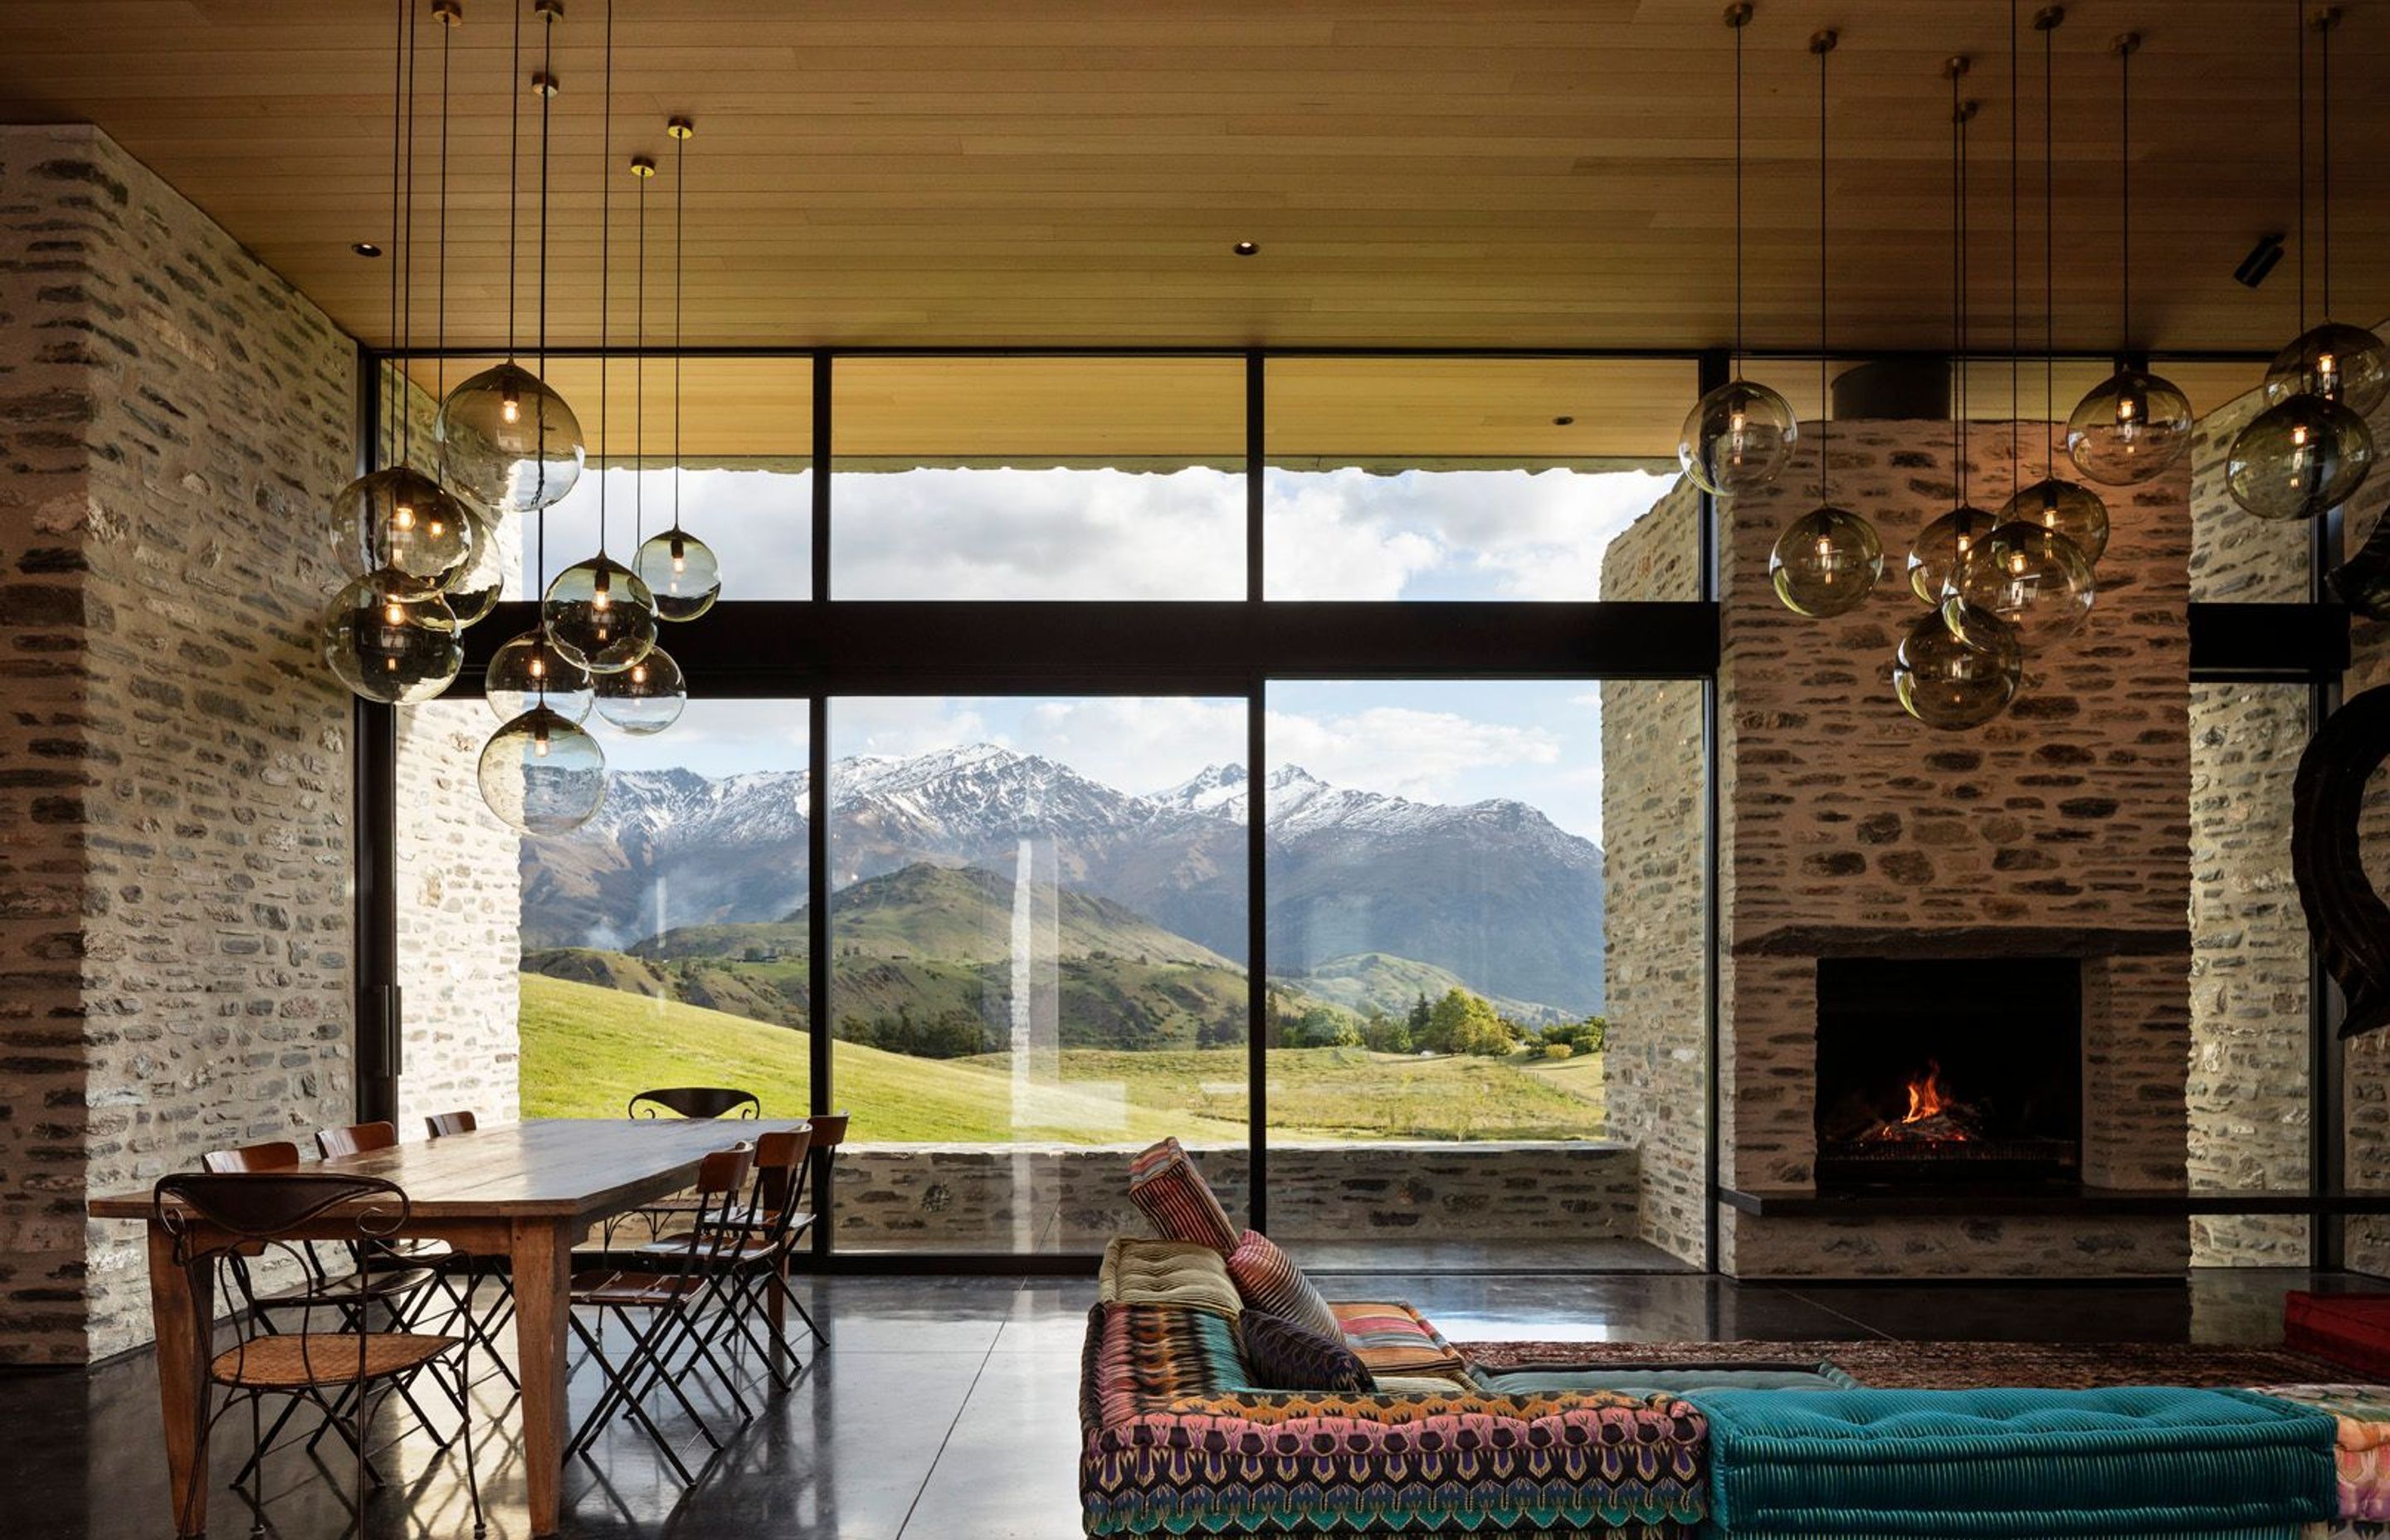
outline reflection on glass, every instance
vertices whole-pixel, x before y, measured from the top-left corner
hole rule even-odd
[[[1242,701],[1179,699],[842,699],[831,701],[830,995],[838,1039],[837,1096],[857,1118],[845,1160],[865,1164],[885,1200],[841,1206],[840,1246],[1009,1251],[1099,1249],[1127,1150],[1172,1134],[1192,1148],[1240,1153],[1246,1144],[1246,916]],[[1241,1185],[1225,1160],[1212,1173],[1233,1212],[1242,1208]]]

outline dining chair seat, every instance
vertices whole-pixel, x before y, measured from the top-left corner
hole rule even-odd
[[[703,1279],[681,1274],[626,1270],[593,1272],[574,1277],[571,1296],[573,1304],[644,1308],[669,1306],[700,1292],[705,1286]]]
[[[293,1310],[352,1305],[366,1302],[381,1302],[406,1297],[433,1281],[433,1272],[424,1267],[369,1267],[366,1272],[337,1275],[301,1283],[254,1296],[255,1307],[269,1310]]]
[[[457,1347],[463,1339],[434,1335],[391,1332],[323,1332],[259,1337],[219,1353],[210,1363],[210,1377],[217,1384],[251,1389],[291,1390],[341,1385],[398,1376],[417,1369]]]

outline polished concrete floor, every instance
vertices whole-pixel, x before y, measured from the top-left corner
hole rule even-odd
[[[794,1392],[777,1398],[684,1490],[636,1431],[621,1425],[567,1475],[566,1534],[578,1536],[702,1536],[713,1540],[1064,1540],[1078,1534],[1074,1482],[1079,1356],[1092,1279],[836,1277],[805,1284],[810,1306],[830,1335]],[[2382,1280],[2313,1277],[2301,1271],[2203,1271],[2186,1283],[2078,1285],[1750,1285],[1698,1275],[1341,1275],[1321,1280],[1330,1297],[1408,1299],[1457,1340],[1913,1339],[2269,1342],[2279,1341],[2282,1292],[2292,1288],[2389,1289]],[[170,1534],[152,1363],[141,1354],[89,1373],[22,1374],[0,1379],[0,1534],[15,1540],[113,1540]],[[392,1416],[379,1424],[388,1485],[367,1502],[371,1536],[468,1536],[471,1527],[460,1469]],[[290,1538],[342,1534],[349,1468],[290,1449],[268,1459],[267,1532]],[[492,1536],[527,1533],[503,1381],[483,1382],[482,1476]],[[251,1511],[221,1486],[243,1456],[245,1418],[217,1448],[212,1534],[246,1534]],[[666,1424],[694,1461],[708,1451],[685,1421]],[[597,1394],[586,1377],[576,1382],[576,1408]]]

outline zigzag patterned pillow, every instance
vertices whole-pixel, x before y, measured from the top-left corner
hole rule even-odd
[[[1167,1137],[1140,1153],[1131,1161],[1129,1196],[1164,1238],[1202,1244],[1227,1254],[1238,1246],[1238,1232],[1220,1203],[1175,1137]]]
[[[1278,1316],[1256,1311],[1247,1311],[1238,1318],[1239,1351],[1249,1376],[1259,1389],[1368,1393],[1377,1389],[1368,1369],[1340,1338],[1330,1338]]]
[[[1344,1336],[1335,1315],[1304,1275],[1276,1245],[1257,1231],[1245,1231],[1227,1259],[1227,1269],[1246,1309],[1277,1316],[1331,1340],[1342,1341]]]

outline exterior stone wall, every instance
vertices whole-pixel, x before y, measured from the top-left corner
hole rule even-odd
[[[84,1192],[138,1187],[216,1146],[304,1133],[352,1115],[349,697],[315,658],[315,621],[336,582],[321,531],[324,506],[353,471],[354,346],[324,316],[94,128],[0,129],[0,430],[9,451],[0,480],[0,630],[6,630],[10,712],[0,732],[1,974],[13,1117],[0,1121],[0,1359],[67,1364],[135,1346],[148,1335],[144,1251],[135,1226],[82,1220]]]
[[[1279,1240],[1617,1238],[1637,1234],[1640,1186],[1636,1150],[1621,1144],[1418,1142],[1277,1147],[1269,1151],[1269,1233]],[[916,1243],[945,1250],[1045,1251],[1096,1249],[1115,1234],[1151,1232],[1124,1190],[1132,1148],[972,1147],[856,1143],[844,1148],[836,1170],[837,1245],[860,1249]],[[1193,1149],[1207,1181],[1240,1225],[1248,1215],[1249,1152],[1239,1147]]]
[[[1831,426],[1834,498],[1876,520],[1892,570],[1867,605],[1824,622],[1793,615],[1774,599],[1766,569],[1777,532],[1817,500],[1816,432],[1780,484],[1730,506],[1725,537],[1722,785],[1721,1171],[1728,1186],[1805,1188],[1814,1175],[1815,960],[1821,956],[2075,954],[2085,966],[2085,1179],[2093,1185],[2177,1188],[2185,1183],[2189,998],[2188,468],[2111,500],[2116,520],[2091,630],[2066,648],[2029,659],[2026,687],[2006,717],[1972,733],[1936,733],[1900,712],[1888,682],[1895,642],[1921,610],[1896,572],[1915,532],[1949,507],[1954,473],[1948,441],[1902,423],[1837,422]],[[2077,1222],[1842,1226],[1721,1211],[1721,1265],[1742,1275],[2148,1273],[2178,1270],[2186,1259],[2184,1226]],[[2011,493],[2011,427],[1977,424],[1970,443],[1972,499],[1994,507]],[[2045,427],[2021,424],[2037,463]]]
[[[1700,680],[1611,680],[1602,686],[1606,1013],[1609,1024],[1604,1055],[1610,1133],[1638,1150],[1643,1184],[1638,1236],[1684,1261],[1706,1264],[1706,885],[1703,686]],[[1620,600],[1699,598],[1698,544],[1686,536],[1702,515],[1698,492],[1682,481],[1610,545],[1600,580],[1605,597]]]

